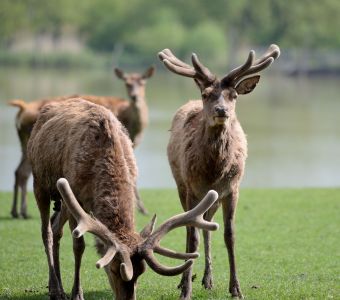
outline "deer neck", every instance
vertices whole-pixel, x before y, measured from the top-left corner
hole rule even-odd
[[[134,111],[136,115],[141,116],[146,109],[147,111],[147,104],[146,106],[145,96],[143,95],[139,97],[137,101],[130,100],[130,109]]]
[[[92,207],[94,215],[112,231],[119,234],[121,232],[135,232],[134,215],[134,184],[132,181],[128,165],[126,163],[118,154],[124,149],[116,149],[118,145],[115,145],[112,150],[108,150],[109,153],[105,154],[105,159],[97,161],[94,170],[96,170],[93,188],[93,200],[96,204]],[[111,160],[107,159],[111,156]]]
[[[215,126],[210,126],[210,125],[206,119],[203,119],[199,130],[202,138],[202,144],[214,147],[220,145],[222,146],[229,142],[229,140],[232,134],[232,130],[237,120],[235,117],[234,119],[227,120],[229,121],[225,125]]]
[[[199,134],[198,135],[200,140],[199,143],[201,151],[206,154],[201,156],[208,164],[217,163],[222,165],[221,162],[226,160],[230,161],[231,156],[233,155],[231,150],[233,147],[234,138],[233,137],[233,128],[238,121],[235,117],[234,119],[230,119],[226,125],[220,126],[211,127],[205,119],[203,119],[198,130]],[[216,165],[217,170],[220,167]]]
[[[131,100],[129,109],[134,116],[137,121],[141,124],[145,124],[147,123],[148,115],[148,111],[147,106],[144,95],[143,96],[139,96],[141,97],[136,101],[133,101]]]

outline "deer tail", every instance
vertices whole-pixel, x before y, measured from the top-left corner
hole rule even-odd
[[[10,100],[8,103],[9,105],[19,107],[20,111],[24,110],[26,108],[27,104],[24,100],[20,99],[13,99],[15,100]]]

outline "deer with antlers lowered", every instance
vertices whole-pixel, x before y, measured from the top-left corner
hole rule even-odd
[[[205,220],[211,221],[218,207],[222,204],[224,224],[224,240],[228,252],[230,273],[229,291],[233,297],[243,298],[236,270],[234,246],[235,240],[234,222],[240,184],[244,171],[247,154],[247,143],[245,135],[235,113],[235,108],[238,95],[250,93],[255,87],[259,81],[261,75],[253,75],[268,67],[280,54],[279,46],[271,45],[265,54],[255,61],[255,51],[250,51],[248,58],[244,64],[236,68],[220,80],[205,67],[198,59],[196,55],[192,54],[192,67],[176,58],[170,50],[166,49],[159,53],[159,58],[170,71],[182,76],[193,78],[201,92],[202,99],[197,101],[191,101],[181,107],[176,113],[172,122],[170,140],[168,146],[168,157],[172,172],[176,182],[181,203],[185,211],[190,210],[200,203],[202,196],[210,189],[217,190],[220,199],[204,215]],[[202,283],[205,288],[211,289],[213,285],[210,237],[210,232],[204,230],[205,270]],[[182,280],[179,286],[181,290],[181,299],[190,299],[192,294],[192,268],[190,267],[183,274]],[[197,228],[189,226],[187,230],[187,252],[196,252],[199,242],[199,236]]]
[[[118,78],[122,79],[126,85],[129,101],[122,98],[105,96],[87,95],[82,95],[81,98],[105,107],[114,113],[126,128],[133,143],[134,149],[141,141],[143,132],[147,125],[148,121],[148,111],[147,104],[145,100],[145,94],[146,80],[154,75],[155,67],[149,67],[143,74],[135,73],[126,73],[120,69],[115,68],[115,72]],[[27,219],[27,182],[31,172],[31,167],[28,161],[26,148],[29,137],[40,110],[47,104],[53,101],[62,101],[79,96],[77,95],[71,95],[67,96],[53,97],[39,100],[28,103],[22,100],[13,100],[8,103],[19,108],[16,118],[16,127],[19,139],[21,145],[22,155],[20,162],[15,172],[15,180],[11,215],[15,218],[19,217],[17,207],[19,192],[21,190],[21,200],[20,215]],[[136,189],[136,198],[138,210],[144,214],[148,213]]]
[[[88,231],[96,236],[96,248],[101,257],[96,266],[100,268],[104,267],[117,300],[135,299],[137,278],[145,271],[146,264],[158,274],[169,276],[180,274],[192,264],[198,253],[179,253],[160,246],[161,238],[176,227],[189,225],[208,230],[217,230],[218,224],[203,220],[203,214],[217,201],[218,195],[215,191],[209,191],[200,204],[192,210],[172,217],[154,230],[155,218],[139,233],[135,232],[134,217],[134,188],[137,171],[131,143],[123,127],[113,114],[104,108],[81,99],[73,99],[62,102],[55,102],[43,107],[28,142],[28,154],[32,167],[34,179],[34,191],[42,222],[41,230],[49,267],[49,299],[66,299],[62,284],[59,263],[59,242],[63,232],[63,227],[67,220],[73,233],[73,248],[75,260],[74,282],[71,299],[82,300],[83,296],[80,280],[80,265],[85,246],[83,235]],[[155,257],[154,252],[168,257],[188,260],[178,267],[167,267],[159,263]],[[50,220],[50,204],[52,199],[60,210],[54,213]]]

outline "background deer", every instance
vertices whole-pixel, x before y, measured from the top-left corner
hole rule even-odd
[[[247,61],[242,65],[236,68],[220,80],[205,67],[198,59],[196,55],[192,54],[192,67],[176,58],[170,50],[166,49],[159,53],[160,58],[169,70],[182,76],[193,78],[201,92],[202,100],[188,102],[177,111],[172,122],[170,140],[168,146],[168,157],[172,172],[176,182],[181,203],[185,211],[189,210],[196,206],[204,194],[210,189],[216,190],[219,195],[219,200],[204,216],[205,220],[211,221],[218,207],[222,204],[224,224],[224,240],[228,251],[230,272],[229,291],[233,297],[243,298],[236,272],[234,245],[235,237],[234,226],[235,212],[238,200],[240,183],[244,170],[247,153],[247,143],[245,135],[236,116],[235,109],[237,95],[250,93],[259,81],[260,75],[248,77],[268,67],[281,54],[277,45],[271,45],[265,54],[260,58],[254,61],[255,51],[250,51]],[[213,285],[211,258],[210,232],[204,230],[205,270],[202,282],[205,288],[210,289]],[[180,285],[181,289],[181,299],[190,299],[192,292],[192,267],[184,272]],[[187,252],[194,252],[198,249],[199,239],[198,229],[193,227],[187,227]]]
[[[112,113],[102,107],[81,99],[72,99],[61,102],[55,102],[43,107],[28,142],[28,154],[32,167],[34,179],[34,191],[42,222],[42,237],[47,256],[49,268],[49,299],[66,299],[61,280],[59,261],[59,241],[62,236],[62,227],[68,219],[73,235],[73,248],[75,259],[75,275],[71,299],[83,299],[79,270],[85,246],[83,234],[88,231],[96,235],[96,247],[101,258],[96,265],[99,269],[104,267],[116,299],[135,299],[136,280],[145,270],[145,263],[158,274],[169,276],[180,274],[192,264],[198,253],[178,253],[160,246],[160,240],[166,233],[179,226],[192,225],[209,230],[217,230],[218,224],[203,220],[203,215],[219,197],[215,191],[209,191],[199,206],[194,209],[171,218],[154,231],[155,216],[140,234],[135,231],[134,218],[134,189],[137,171],[132,146],[121,124]],[[170,257],[187,260],[184,264],[173,268],[164,266],[155,259],[154,252]],[[50,206],[51,200],[55,201],[56,212],[50,220]]]
[[[81,96],[82,98],[105,107],[112,111],[128,130],[130,138],[133,142],[134,148],[140,143],[143,131],[147,125],[148,117],[148,111],[145,99],[145,90],[146,80],[152,76],[154,72],[154,67],[150,67],[142,74],[135,73],[127,74],[118,69],[114,69],[117,76],[125,82],[129,98],[129,102],[121,98],[113,97],[86,95]],[[67,96],[48,98],[35,101],[28,103],[22,100],[14,100],[9,102],[10,105],[15,106],[19,108],[16,118],[16,127],[21,147],[22,154],[20,162],[15,172],[15,179],[13,199],[11,214],[15,219],[19,216],[17,208],[18,203],[19,189],[21,192],[21,200],[20,215],[27,219],[27,182],[31,172],[31,167],[27,159],[27,144],[30,134],[39,112],[43,106],[53,101],[62,101],[77,96],[76,94],[71,96]],[[146,215],[147,211],[136,189],[136,194],[137,208]]]

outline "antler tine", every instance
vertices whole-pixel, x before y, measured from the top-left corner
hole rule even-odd
[[[248,55],[248,57],[245,63],[242,65],[238,67],[237,67],[228,73],[221,81],[224,83],[234,82],[236,77],[240,76],[244,71],[250,68],[253,63],[255,55],[255,51],[253,50],[251,50]]]
[[[203,215],[215,202],[218,198],[218,195],[216,191],[210,190],[207,194],[197,206],[191,210],[173,217],[169,219],[165,222],[141,244],[139,248],[139,251],[142,255],[149,266],[156,272],[163,275],[170,275],[168,276],[176,275],[182,272],[192,264],[190,259],[198,257],[198,253],[178,253],[168,249],[160,247],[159,243],[161,239],[165,234],[174,229],[181,226],[195,226],[202,229],[209,230],[214,230],[218,229],[218,224],[213,222],[208,222],[203,219]],[[156,258],[154,257],[153,252],[161,254],[168,257],[183,259],[191,258],[182,265],[177,267],[171,268],[164,266],[157,262]]]
[[[163,236],[172,230],[178,227],[185,226],[195,226],[201,229],[210,230],[217,230],[219,226],[217,223],[212,222],[208,222],[203,219],[203,215],[214,203],[218,199],[218,195],[216,191],[210,190],[203,199],[199,203],[196,207],[186,212],[176,215],[169,219],[161,225],[159,227],[154,233],[152,233],[148,239],[148,241],[155,245],[158,243]]]
[[[198,73],[199,74],[203,75],[202,77],[207,79],[209,82],[213,82],[216,78],[216,76],[210,72],[210,70],[201,63],[198,59],[197,55],[194,53],[192,53],[192,63],[195,69]]]
[[[179,75],[181,75],[187,77],[194,78],[196,74],[196,71],[193,69],[189,69],[172,64],[168,59],[164,59],[163,62],[166,67],[171,71]]]
[[[259,58],[254,62],[254,65],[260,64],[266,60],[271,57],[275,60],[276,59],[280,56],[280,50],[278,46],[274,44],[271,44],[268,48],[266,52]]]
[[[108,248],[104,256],[96,262],[96,268],[101,268],[109,264],[118,252],[121,260],[120,271],[123,280],[130,281],[133,276],[133,270],[131,260],[125,245],[121,244],[112,232],[103,224],[98,220],[90,216],[84,211],[75,197],[69,184],[65,178],[60,178],[57,182],[57,187],[68,209],[79,225],[73,230],[72,234],[75,238],[79,238],[88,231],[99,237],[104,242],[107,244]]]
[[[197,79],[204,82],[210,83],[215,80],[216,77],[199,61],[196,54],[192,53],[192,61],[193,67],[187,64],[180,60],[168,49],[165,49],[158,53],[159,58],[165,65],[169,70],[179,75]]]
[[[178,275],[182,273],[193,264],[193,260],[191,259],[188,260],[183,264],[179,266],[173,267],[167,267],[159,263],[155,257],[152,250],[150,249],[146,250],[143,254],[143,256],[149,267],[157,273],[161,275],[168,276],[173,276]]]
[[[273,44],[268,47],[266,52],[259,58],[253,62],[255,53],[252,49],[249,54],[248,58],[245,64],[233,70],[226,76],[221,80],[225,84],[231,84],[236,85],[237,81],[248,75],[256,73],[266,68],[276,59],[280,56],[280,50],[278,46]]]
[[[270,66],[274,60],[278,58],[280,55],[280,50],[278,46],[274,44],[273,44],[269,46],[267,50],[261,57],[256,60],[255,61],[252,66],[237,78],[235,79],[237,80],[245,76],[256,73]]]
[[[199,257],[199,253],[196,252],[192,253],[182,253],[176,252],[170,249],[165,248],[160,246],[156,246],[154,249],[154,252],[167,257],[171,258],[180,259],[184,259],[186,260],[192,258],[197,258]]]
[[[174,55],[169,49],[165,49],[158,53],[158,55],[160,59],[165,65],[169,70],[179,75],[181,75],[192,78],[196,76],[196,72],[193,67],[183,62],[174,56]]]
[[[273,44],[268,47],[268,48],[264,55],[257,59],[249,69],[245,71],[235,78],[235,81],[237,81],[244,77],[249,75],[254,74],[270,66],[276,58],[277,59],[280,55],[280,50],[278,46],[274,44]]]
[[[180,60],[172,53],[170,49],[165,49],[160,52],[159,51],[159,56],[161,60],[166,59],[167,59],[172,63],[178,66],[191,69],[193,68],[189,65]]]
[[[274,59],[275,58],[270,57],[263,61],[263,62],[258,64],[251,67],[247,70],[244,72],[239,76],[235,78],[235,81],[237,81],[242,78],[248,75],[254,74],[257,73],[262,70],[268,67],[273,63]]]

